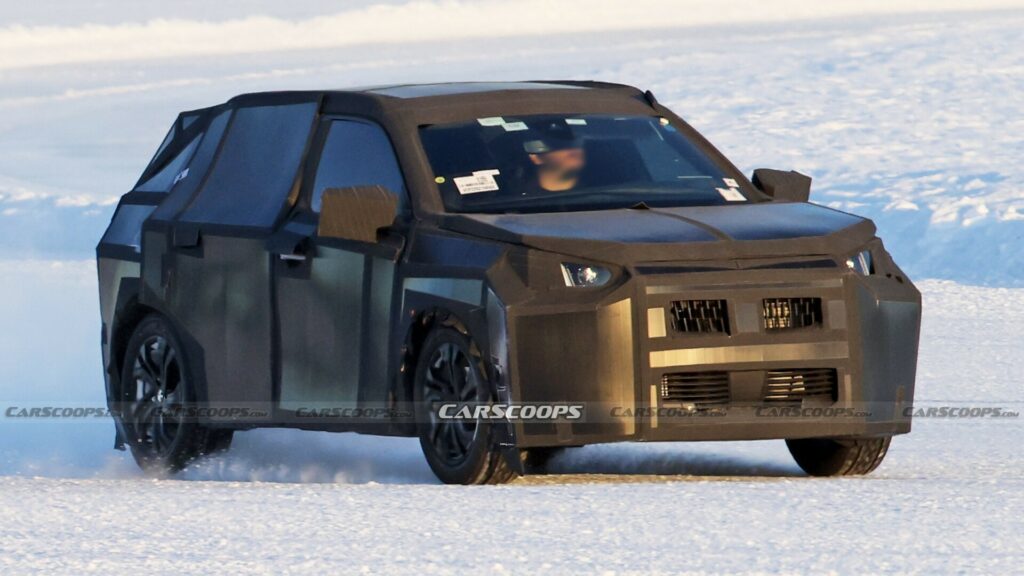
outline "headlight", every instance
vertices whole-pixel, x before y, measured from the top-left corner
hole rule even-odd
[[[871,250],[864,250],[846,260],[846,263],[849,268],[864,276],[872,275],[874,272],[874,265]]]
[[[588,265],[573,263],[562,263],[561,268],[566,287],[598,287],[607,284],[611,278],[611,272],[607,269],[600,266]]]

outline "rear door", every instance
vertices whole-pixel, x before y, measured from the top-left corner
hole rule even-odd
[[[280,355],[280,408],[293,411],[382,406],[386,400],[396,264],[404,242],[401,230],[409,210],[405,184],[391,142],[382,127],[371,121],[349,118],[331,118],[321,122],[311,166],[307,168],[303,197],[293,215],[268,245],[275,267],[275,293]],[[376,244],[319,237],[317,233],[322,194],[327,189],[362,185],[382,185],[398,196],[399,216],[393,231]]]
[[[254,408],[270,414],[273,398],[271,263],[265,249],[266,242],[296,198],[299,171],[309,147],[319,105],[317,100],[291,98],[281,102],[238,106],[232,114],[210,170],[202,178],[195,193],[185,201],[172,225],[169,254],[164,260],[162,274],[166,306],[192,342],[193,362],[205,375],[205,390],[199,390],[213,408]],[[215,420],[229,420],[234,416],[216,417],[220,412],[214,411]]]

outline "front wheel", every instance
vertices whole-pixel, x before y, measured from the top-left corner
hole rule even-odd
[[[891,437],[841,440],[825,439],[792,439],[786,441],[788,449],[799,466],[808,474],[814,476],[844,476],[868,474],[878,467],[884,458],[890,445]]]
[[[414,382],[414,398],[417,409],[418,430],[422,449],[430,467],[438,478],[447,484],[500,484],[512,480],[516,475],[497,448],[493,435],[493,423],[481,418],[450,419],[441,417],[438,407],[443,404],[484,405],[492,400],[491,384],[486,379],[478,349],[469,337],[450,327],[434,329],[428,336],[419,355]]]

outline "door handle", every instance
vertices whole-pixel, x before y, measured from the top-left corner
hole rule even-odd
[[[291,254],[278,254],[281,261],[298,262],[304,261],[308,258],[305,254],[298,253]]]

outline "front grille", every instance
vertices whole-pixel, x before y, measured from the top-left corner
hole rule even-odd
[[[805,328],[822,325],[822,311],[820,298],[771,298],[763,300],[763,320],[765,329],[771,331]]]
[[[726,405],[730,402],[729,373],[724,372],[669,373],[662,376],[660,391],[662,401],[669,402],[680,402],[693,405],[698,409],[706,409]]]
[[[806,400],[813,400],[834,402],[838,399],[837,374],[835,369],[815,369],[794,369],[770,370],[766,371],[763,398],[764,403],[789,403],[798,404]]]
[[[722,333],[729,334],[728,306],[726,300],[682,300],[672,302],[671,311],[672,326],[677,333]]]

